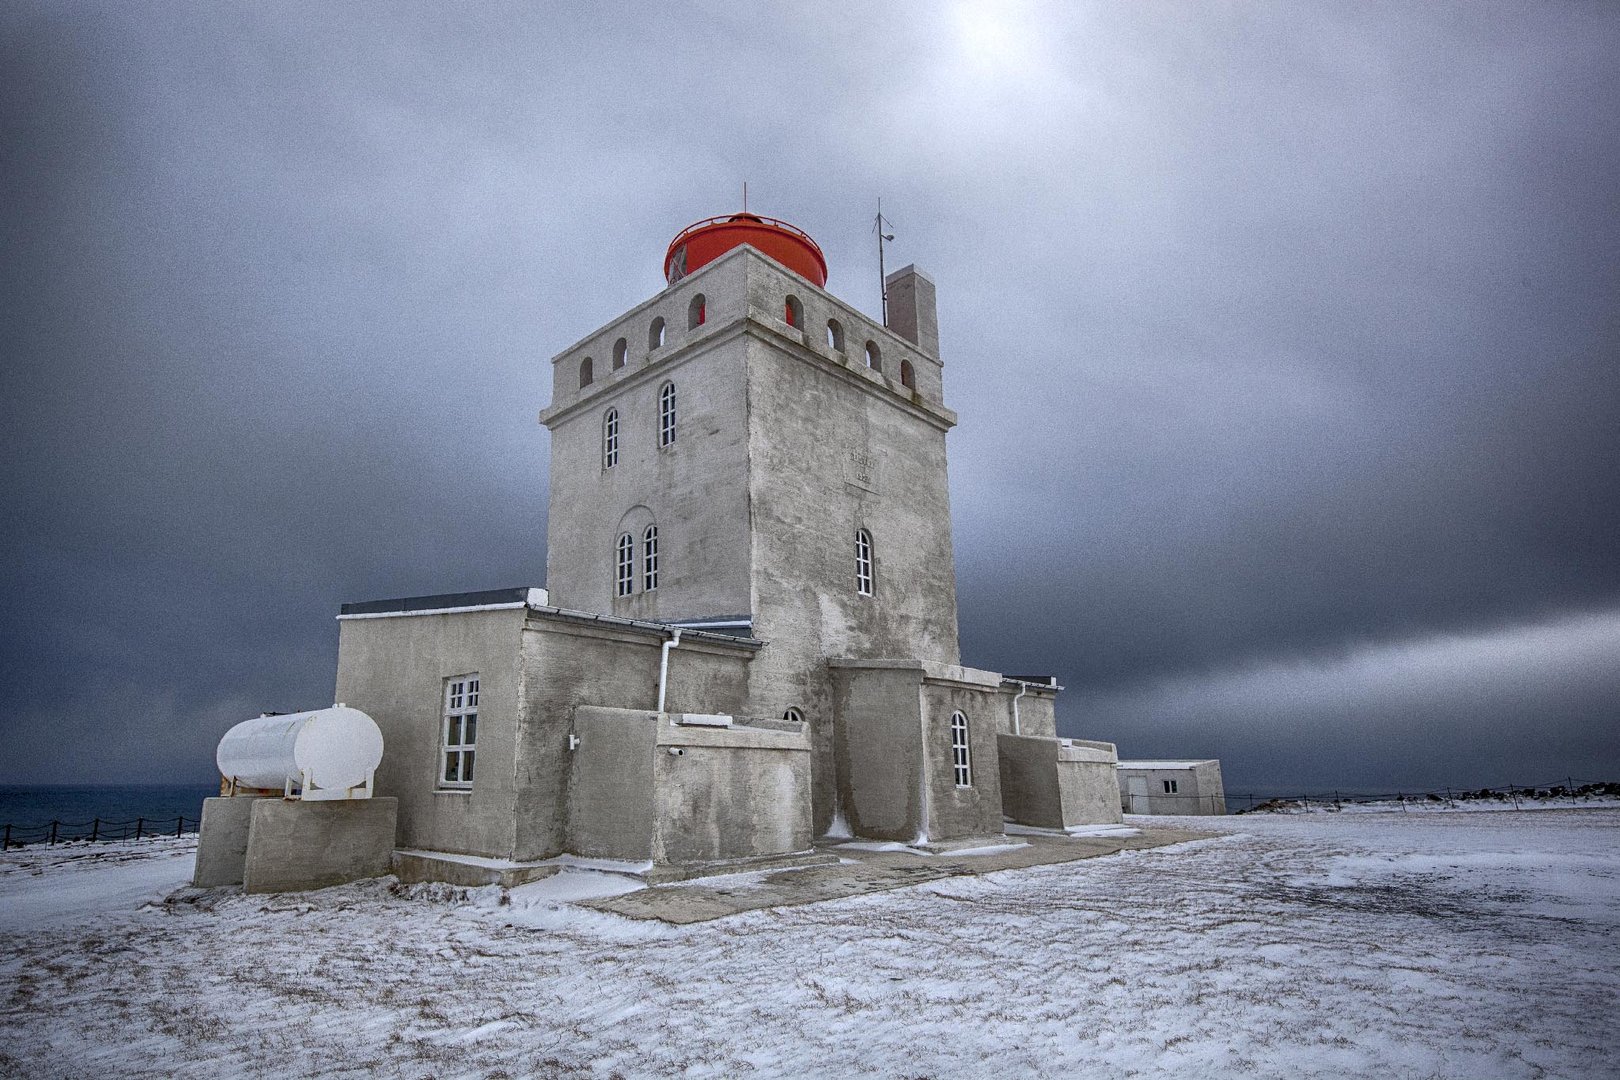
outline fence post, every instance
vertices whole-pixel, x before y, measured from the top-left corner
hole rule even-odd
[[[57,841],[59,823],[56,819],[51,822],[51,830],[50,834],[49,845],[54,845]]]
[[[1309,807],[1309,799],[1308,795],[1302,795],[1303,810],[1308,813]]]
[[[1509,789],[1511,798],[1517,811],[1521,809],[1515,786],[1510,785]]]
[[[144,822],[144,818],[137,817],[135,839],[140,840],[142,836]]]
[[[181,835],[184,817],[177,817],[177,821],[175,837],[179,838]]]
[[[9,850],[9,845],[11,830],[11,823],[6,823],[4,827],[4,836],[3,847],[0,847],[0,850]]]
[[[93,819],[92,833],[89,839],[93,842],[99,840],[99,817]]]

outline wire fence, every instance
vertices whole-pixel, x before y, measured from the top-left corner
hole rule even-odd
[[[1346,805],[1393,803],[1401,812],[1413,807],[1457,806],[1482,802],[1507,802],[1515,809],[1564,803],[1573,805],[1583,800],[1607,797],[1620,799],[1620,783],[1566,777],[1556,781],[1534,784],[1504,784],[1478,788],[1445,788],[1429,790],[1372,792],[1335,790],[1293,795],[1227,793],[1224,797],[1224,811],[1230,813],[1265,812],[1306,812],[1341,809]],[[1222,812],[1207,807],[1212,797],[1151,791],[1146,797],[1154,801],[1183,799],[1202,802],[1206,806],[1171,812]]]
[[[79,841],[99,842],[164,837],[179,837],[189,832],[197,832],[201,819],[178,816],[174,818],[154,818],[140,817],[125,821],[114,821],[95,818],[86,822],[65,822],[53,820],[46,824],[28,825],[5,824],[0,831],[0,850],[42,843],[49,845]]]

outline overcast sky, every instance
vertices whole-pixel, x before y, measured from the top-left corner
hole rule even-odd
[[[890,265],[915,262],[937,279],[947,400],[961,415],[949,445],[964,662],[991,669],[1058,673],[1062,733],[1117,741],[1122,757],[1220,756],[1230,791],[1474,785],[1620,777],[1620,180],[1620,10],[1612,4],[833,4],[583,5],[77,4],[13,0],[0,9],[0,403],[4,427],[1,783],[210,779],[216,738],[237,719],[331,703],[339,602],[543,581],[550,355],[659,290],[664,245],[691,220],[736,209],[745,178],[752,208],[800,224],[828,253],[831,292],[872,313],[878,306],[870,217],[880,195],[897,232]]]

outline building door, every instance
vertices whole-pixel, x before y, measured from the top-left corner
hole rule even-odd
[[[1127,777],[1130,807],[1129,812],[1136,814],[1145,814],[1150,812],[1150,806],[1148,800],[1148,782],[1146,777],[1136,776]]]

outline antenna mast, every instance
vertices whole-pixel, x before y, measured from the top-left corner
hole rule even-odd
[[[881,205],[881,197],[877,201],[877,213],[874,223],[874,231],[877,233],[880,277],[880,290],[882,305],[882,325],[888,326],[888,301],[885,268],[885,242],[894,240],[894,234],[885,231],[886,226],[892,228],[892,223],[887,221],[882,212]]]

